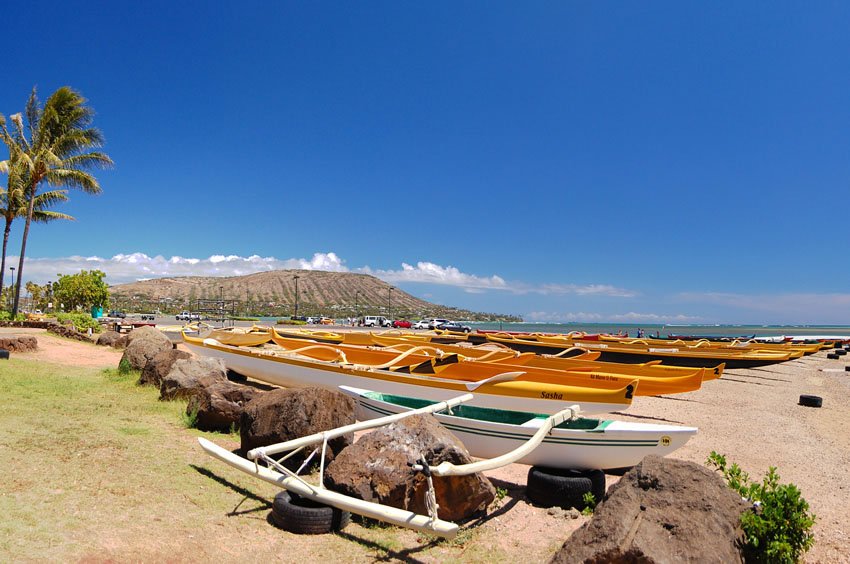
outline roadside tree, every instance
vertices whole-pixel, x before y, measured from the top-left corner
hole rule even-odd
[[[53,301],[64,304],[64,311],[71,311],[78,309],[88,310],[93,306],[99,306],[105,309],[109,308],[109,290],[107,285],[104,281],[105,273],[99,270],[88,271],[82,270],[78,273],[71,275],[59,275],[57,282],[53,284]]]

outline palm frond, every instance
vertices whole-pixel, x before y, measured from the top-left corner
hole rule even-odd
[[[40,124],[41,112],[37,95],[37,88],[34,86],[27,101],[26,109],[27,122],[31,140],[32,139],[34,144],[35,142],[36,135]]]
[[[98,152],[91,152],[89,153],[67,157],[63,160],[64,168],[84,169],[91,168],[99,168],[104,169],[109,168],[114,164],[110,157],[104,153]]]
[[[51,221],[62,219],[64,220],[75,221],[74,217],[67,214],[59,213],[61,212],[35,210],[33,213],[32,220],[41,223],[47,223]]]
[[[92,175],[84,171],[72,169],[50,169],[45,176],[48,183],[54,186],[63,186],[78,189],[84,192],[92,194],[96,194],[101,192],[100,186],[96,178]]]
[[[35,209],[43,209],[59,203],[68,201],[68,190],[54,190],[50,191],[44,192],[36,195],[34,205]]]

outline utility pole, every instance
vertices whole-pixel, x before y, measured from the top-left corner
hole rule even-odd
[[[300,277],[299,275],[296,275],[292,278],[294,278],[295,284],[295,292],[294,313],[294,317],[297,318],[298,316],[298,281]]]

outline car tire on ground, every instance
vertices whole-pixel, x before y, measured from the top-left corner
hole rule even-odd
[[[584,509],[586,505],[583,498],[586,493],[592,493],[596,502],[601,502],[606,490],[605,474],[600,470],[579,470],[546,468],[534,466],[528,472],[526,495],[535,505],[546,507],[559,506],[563,508],[574,507],[578,509]]]
[[[276,495],[273,503],[272,520],[276,526],[293,533],[302,534],[322,534],[342,530],[350,523],[350,513],[336,508],[320,504],[309,499],[303,498],[284,490]]]
[[[804,394],[799,396],[799,405],[818,408],[822,407],[822,398],[818,396]]]
[[[0,359],[9,359],[10,357],[10,353],[8,350],[4,349],[0,349]]]
[[[834,353],[829,353],[826,355],[828,359],[838,359],[839,357],[839,355]]]

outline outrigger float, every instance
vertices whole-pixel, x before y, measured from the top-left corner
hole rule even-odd
[[[428,516],[377,503],[366,501],[326,489],[323,484],[326,451],[329,440],[353,432],[380,427],[419,414],[429,414],[450,409],[473,399],[472,394],[465,394],[451,399],[409,411],[349,425],[288,441],[254,449],[247,453],[247,459],[237,455],[203,438],[198,438],[201,447],[211,456],[237,469],[303,497],[319,503],[399,526],[433,534],[446,538],[453,538],[457,533],[459,526],[455,523],[438,518],[438,507],[431,476],[467,475],[502,467],[522,459],[538,447],[553,428],[568,420],[576,420],[580,414],[578,406],[570,406],[546,418],[531,438],[515,449],[500,456],[463,465],[456,465],[446,462],[430,468],[423,460],[412,468],[427,475],[429,488],[426,492],[426,506],[429,510]],[[311,484],[280,463],[310,445],[319,445],[310,457],[321,451],[318,484]],[[272,459],[272,455],[292,451],[279,460]]]

